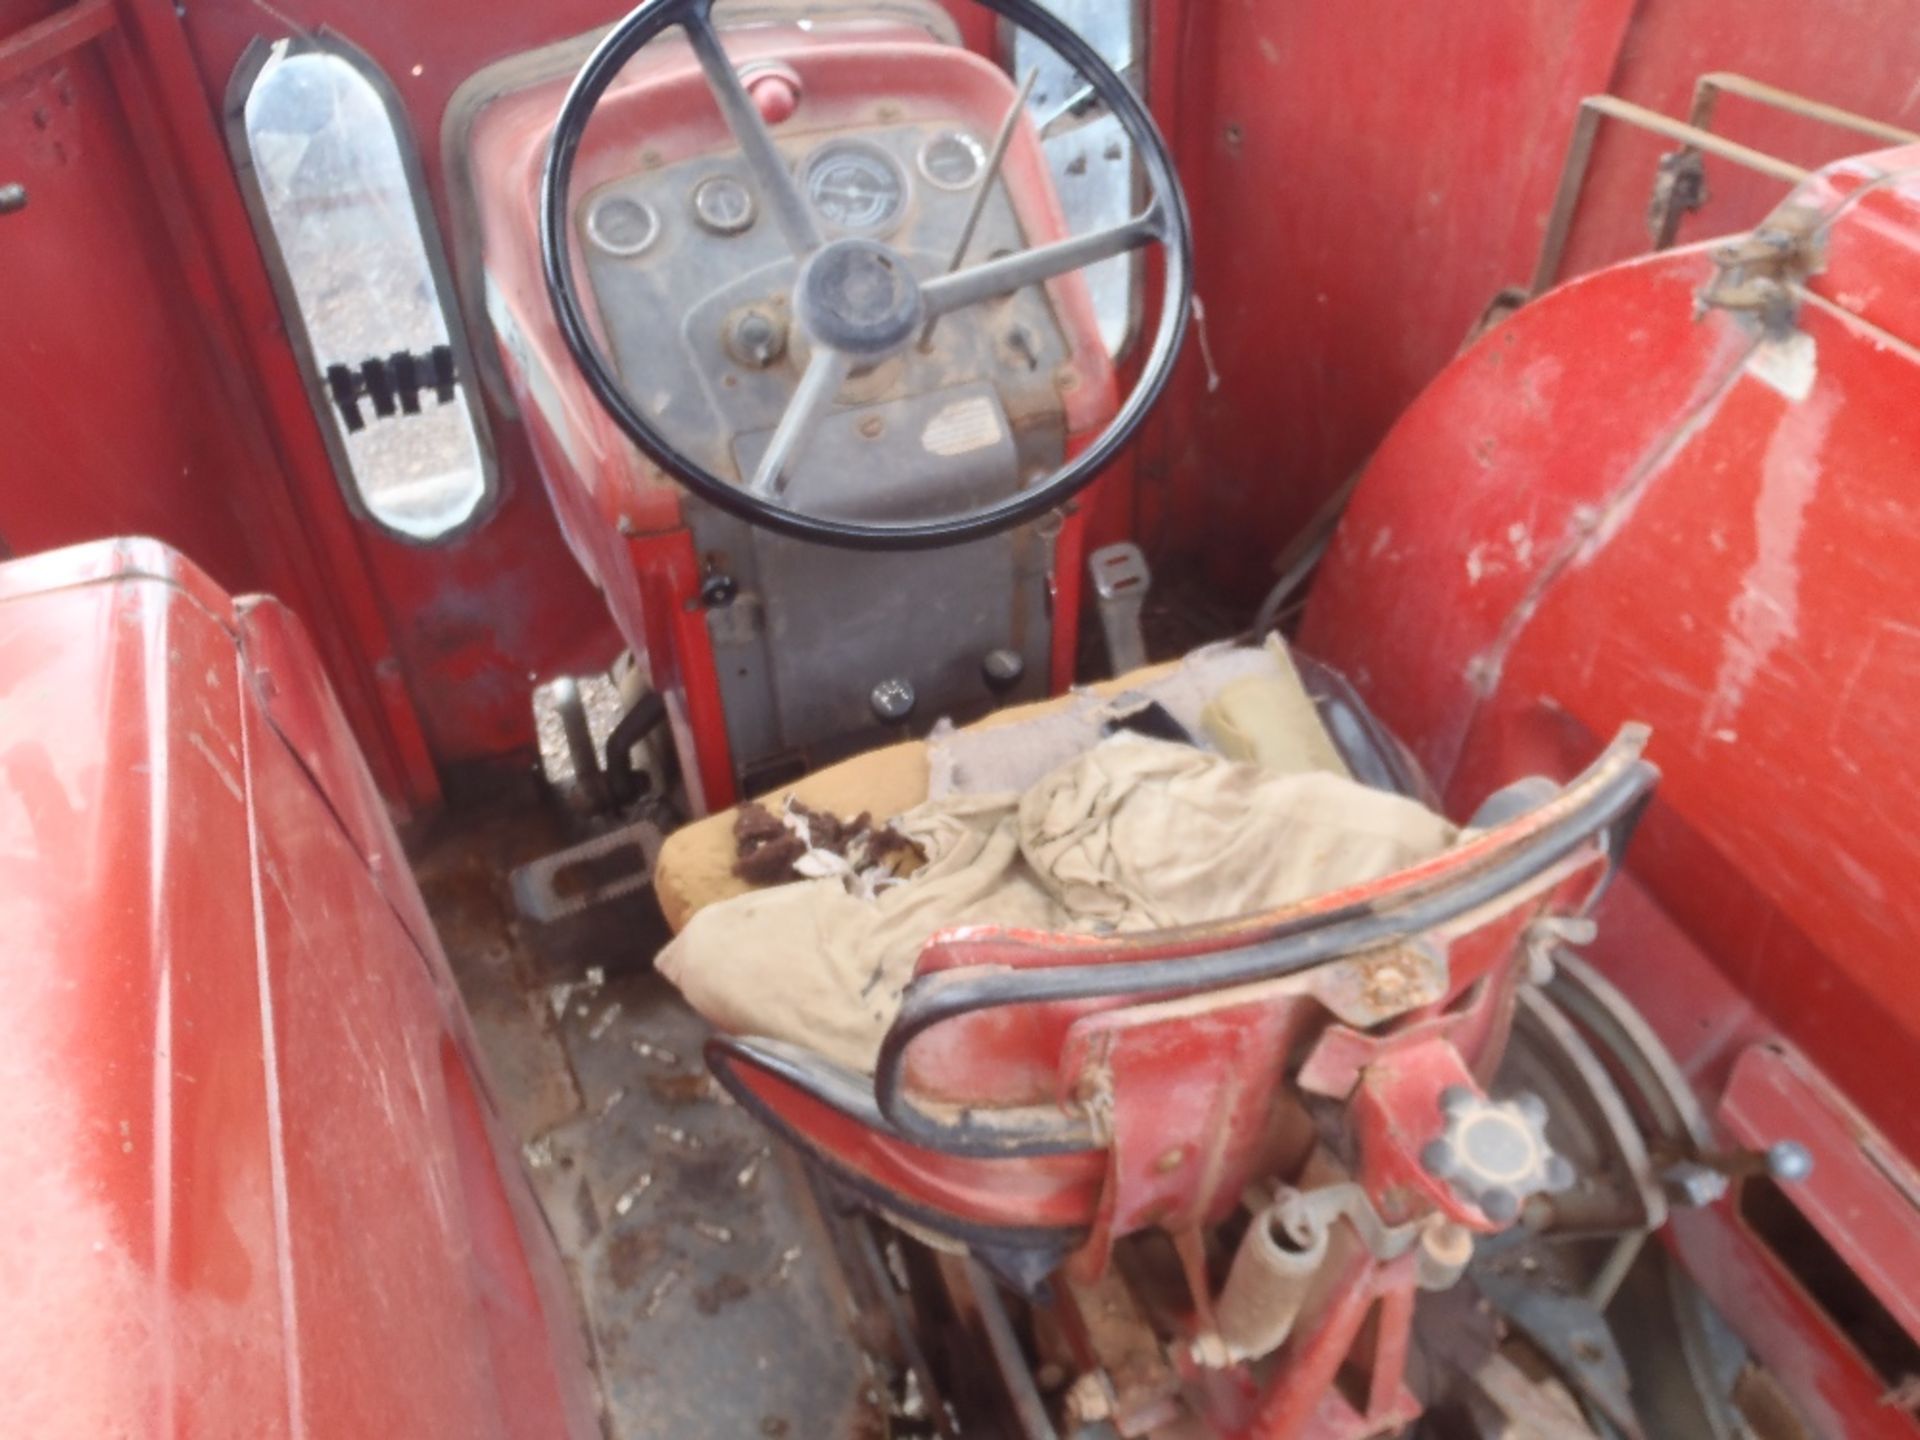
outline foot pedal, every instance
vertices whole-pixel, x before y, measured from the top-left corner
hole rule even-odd
[[[1143,605],[1151,587],[1151,570],[1141,549],[1133,543],[1119,543],[1095,551],[1088,560],[1112,670],[1116,677],[1141,668],[1147,663],[1147,653],[1141,621]]]
[[[542,771],[549,786],[564,795],[577,790],[581,806],[594,811],[609,809],[610,799],[600,757],[607,740],[624,707],[617,681],[609,674],[578,677],[563,677],[534,688],[531,699],[535,733],[539,745]]]
[[[538,922],[551,923],[579,915],[597,906],[637,893],[649,885],[663,840],[659,827],[650,821],[637,821],[523,865],[511,873],[510,882],[516,906],[525,917]]]

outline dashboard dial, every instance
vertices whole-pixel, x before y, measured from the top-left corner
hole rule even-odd
[[[752,194],[742,182],[729,175],[715,175],[701,182],[693,192],[693,205],[696,217],[703,227],[714,233],[729,235],[742,233],[754,223],[756,208]]]
[[[986,168],[986,152],[975,138],[962,131],[947,131],[933,137],[919,150],[918,163],[922,175],[933,184],[945,190],[960,191],[972,188]]]
[[[838,229],[863,232],[881,231],[896,222],[906,205],[906,180],[891,156],[878,147],[855,141],[839,141],[824,147],[806,163],[805,188],[810,204],[823,219]]]
[[[586,227],[590,237],[597,246],[608,253],[623,257],[637,256],[647,250],[659,236],[660,220],[652,208],[643,202],[623,196],[612,196],[597,203],[589,213]]]

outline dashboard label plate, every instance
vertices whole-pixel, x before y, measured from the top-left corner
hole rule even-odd
[[[922,433],[922,446],[931,454],[951,458],[997,445],[1002,441],[1004,434],[997,408],[990,397],[977,396],[949,404],[930,418]]]

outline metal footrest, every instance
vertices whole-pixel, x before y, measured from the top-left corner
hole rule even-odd
[[[576,916],[596,906],[637,893],[650,883],[663,839],[660,829],[650,821],[637,821],[531,862],[514,870],[509,880],[517,908],[528,918],[545,924]]]

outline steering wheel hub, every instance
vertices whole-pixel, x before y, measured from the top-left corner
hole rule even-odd
[[[883,355],[901,346],[923,321],[924,307],[920,287],[904,258],[884,244],[872,240],[849,238],[829,242],[808,259],[799,275],[797,316],[809,337],[833,349],[863,358]]]

